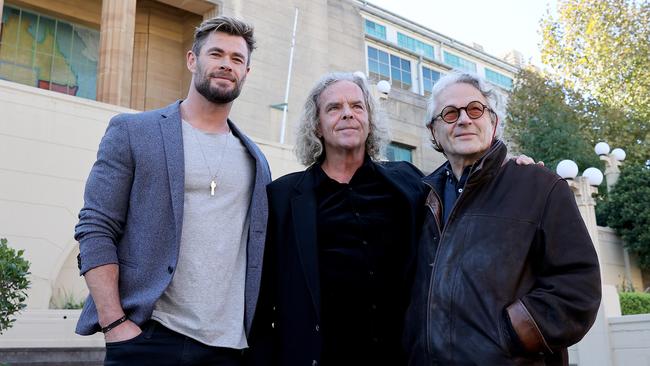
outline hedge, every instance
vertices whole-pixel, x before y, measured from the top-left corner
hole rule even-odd
[[[624,292],[619,294],[621,309],[623,315],[644,314],[650,314],[650,293]]]

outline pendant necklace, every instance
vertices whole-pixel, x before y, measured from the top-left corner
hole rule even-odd
[[[210,195],[213,196],[215,195],[215,190],[217,187],[216,181],[222,165],[225,153],[227,149],[230,139],[230,128],[226,134],[226,141],[221,150],[219,157],[219,162],[216,169],[214,174],[212,174],[212,170],[209,164],[203,149],[200,141],[195,130],[195,127],[190,125],[191,127],[192,133],[194,136],[210,176]]]

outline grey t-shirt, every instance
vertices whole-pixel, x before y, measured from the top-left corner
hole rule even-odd
[[[167,327],[207,345],[240,349],[247,347],[244,325],[244,298],[246,267],[246,253],[249,224],[249,210],[253,186],[255,162],[239,139],[231,134],[211,134],[200,131],[183,120],[182,124],[185,168],[185,184],[183,222],[179,258],[172,281],[156,304],[152,317]],[[216,185],[213,197],[210,184],[214,177]]]

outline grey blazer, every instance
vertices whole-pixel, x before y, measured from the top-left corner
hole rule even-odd
[[[98,151],[97,158],[86,183],[84,201],[75,230],[75,238],[80,244],[79,266],[81,275],[95,267],[113,263],[119,265],[119,289],[122,307],[129,318],[139,325],[150,318],[155,303],[170,283],[177,264],[183,216],[184,182],[184,158],[179,101],[162,109],[134,114],[120,114],[111,119]],[[256,172],[250,210],[250,225],[247,249],[247,266],[245,292],[245,330],[249,333],[258,298],[268,211],[266,187],[271,178],[268,164],[260,149],[229,120],[230,129],[241,141],[255,160]],[[88,335],[99,331],[98,316],[93,299],[89,296],[82,311],[76,330],[77,334]]]

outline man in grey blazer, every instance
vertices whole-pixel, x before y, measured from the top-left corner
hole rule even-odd
[[[187,52],[187,65],[193,76],[187,98],[161,109],[142,113],[118,115],[111,120],[99,147],[97,159],[89,175],[75,236],[80,245],[79,267],[86,280],[90,293],[77,325],[77,334],[88,335],[102,330],[106,340],[106,365],[240,365],[258,296],[268,209],[265,186],[270,180],[269,165],[258,147],[228,119],[232,103],[238,96],[249,71],[250,55],[254,48],[253,27],[239,20],[222,16],[203,22],[196,30],[192,50]]]

